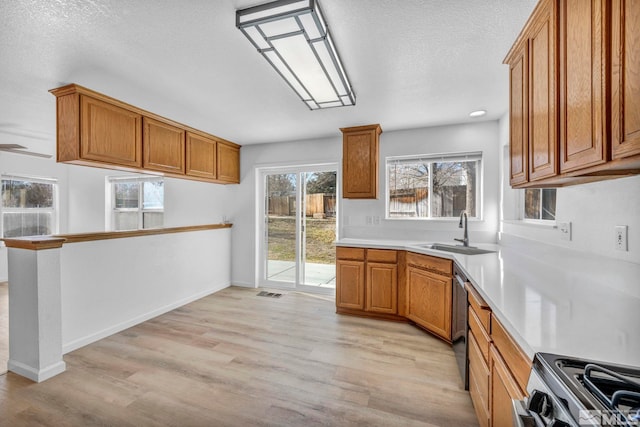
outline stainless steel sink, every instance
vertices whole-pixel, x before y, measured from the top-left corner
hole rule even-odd
[[[419,245],[417,246],[421,247],[437,250],[468,255],[475,255],[480,254],[495,253],[495,251],[483,249],[475,247],[467,247],[460,245],[450,245],[438,243],[429,244]]]

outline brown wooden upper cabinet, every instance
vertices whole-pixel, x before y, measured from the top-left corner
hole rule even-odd
[[[59,118],[58,126],[63,119],[62,126],[67,127],[80,128],[80,139],[79,144],[75,143],[73,149],[67,151],[75,151],[75,156],[89,160],[124,166],[138,167],[142,166],[142,142],[141,144],[142,115],[127,110],[116,105],[86,96],[80,95],[80,107],[81,113],[76,116],[80,118],[79,127],[76,117],[71,124],[68,117]],[[72,100],[75,105],[77,97]]]
[[[607,159],[606,144],[606,91],[605,84],[606,48],[603,44],[606,28],[606,17],[605,4],[610,0],[570,0],[560,2],[560,127],[561,143],[560,172],[567,172],[605,163]]]
[[[628,0],[612,0],[612,7],[611,43],[612,61],[611,66],[612,72],[611,85],[612,89],[611,98],[612,157],[616,160],[640,155],[640,38],[638,34],[638,22],[640,22],[640,2]]]
[[[511,185],[515,187],[550,187],[568,185],[640,173],[640,54],[640,41],[635,24],[640,17],[640,2],[620,0],[540,0],[505,60],[510,68],[510,127]]]
[[[57,97],[57,161],[90,166],[139,172],[151,171],[168,176],[220,183],[239,183],[239,154],[240,146],[146,111],[75,84],[71,84],[49,91]]]
[[[510,67],[510,90],[511,132],[510,150],[511,158],[511,185],[518,185],[557,175],[557,153],[556,108],[557,100],[556,43],[557,0],[542,0],[535,9],[532,16],[505,61]]]
[[[143,117],[143,168],[147,169],[180,174],[184,174],[185,170],[185,130],[151,118]]]
[[[231,183],[239,183],[240,179],[240,171],[239,146],[227,142],[219,141],[217,145],[217,176],[220,181]]]
[[[191,132],[187,132],[186,141],[186,171],[187,175],[213,179],[217,179],[216,146],[216,140],[199,135]]]
[[[379,136],[383,132],[379,124],[346,128],[341,128],[343,135],[343,188],[342,197],[358,199],[377,199],[378,193]]]

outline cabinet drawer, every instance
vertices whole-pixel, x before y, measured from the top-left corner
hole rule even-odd
[[[336,250],[336,255],[337,259],[344,259],[357,260],[364,261],[365,257],[365,248],[337,247]]]
[[[491,338],[496,348],[504,360],[506,366],[508,366],[514,378],[522,390],[526,390],[527,383],[531,368],[531,362],[529,359],[501,324],[494,317],[492,324]]]
[[[393,250],[367,249],[367,262],[393,263],[397,263],[397,251]]]
[[[441,274],[448,275],[452,275],[452,268],[453,264],[451,260],[434,257],[426,255],[411,253],[407,253],[407,262],[408,264],[427,269],[433,271],[435,271]]]
[[[483,358],[473,334],[469,334],[469,390],[475,410],[480,426],[489,426],[489,395],[490,373],[488,365]]]
[[[468,298],[469,304],[477,316],[480,323],[488,334],[491,333],[491,311],[489,306],[484,301],[473,287],[473,286],[468,283],[465,286],[468,293]]]
[[[479,348],[479,349],[483,356],[485,361],[488,362],[491,339],[489,335],[481,324],[477,316],[472,308],[470,306],[468,319],[470,331],[472,332]]]

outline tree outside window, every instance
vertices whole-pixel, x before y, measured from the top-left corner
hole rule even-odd
[[[57,181],[53,179],[26,177],[22,177],[3,175],[2,180],[1,200],[2,216],[2,235],[7,238],[14,237],[55,234],[57,230],[57,216],[56,201]]]
[[[447,155],[394,158],[387,158],[388,195],[388,203],[387,218],[422,218],[426,219],[458,217],[465,210],[469,217],[480,217],[480,199],[479,184],[481,157],[481,153],[460,153],[453,155]]]

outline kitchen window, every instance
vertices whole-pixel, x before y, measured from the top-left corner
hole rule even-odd
[[[556,188],[550,189],[524,189],[523,217],[525,221],[538,222],[555,221],[556,217]]]
[[[458,218],[462,212],[466,211],[469,218],[481,218],[482,196],[481,198],[482,152],[390,157],[386,158],[387,202],[387,219],[428,219]]]
[[[1,175],[2,188],[1,192],[2,236],[6,238],[41,235],[49,235],[57,233],[58,229],[57,196],[57,180],[53,179],[19,176]]]
[[[164,207],[164,180],[160,177],[108,177],[108,191],[110,195],[111,204],[107,220],[109,229],[113,231],[158,228],[163,227]]]

